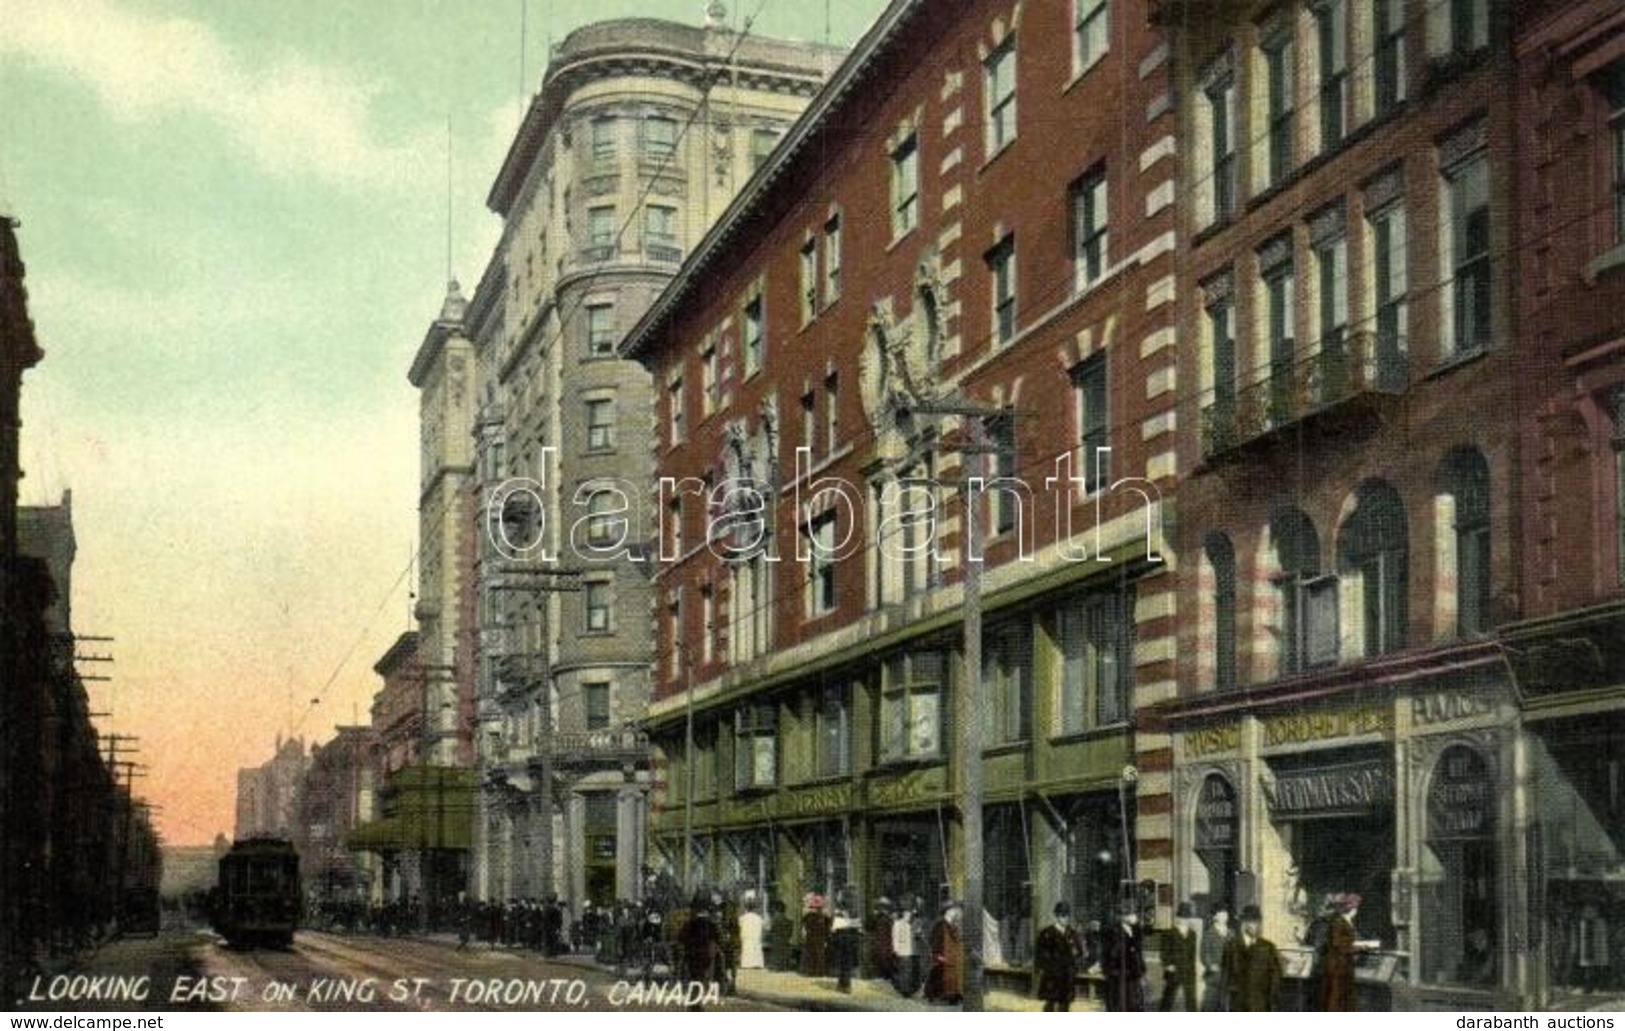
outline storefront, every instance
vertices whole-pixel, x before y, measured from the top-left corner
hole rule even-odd
[[[1314,965],[1312,926],[1331,895],[1358,894],[1355,936],[1374,945],[1361,957],[1356,977],[1363,1008],[1481,1008],[1503,1002],[1520,992],[1514,960],[1523,927],[1524,884],[1515,873],[1525,856],[1521,820],[1525,798],[1507,772],[1515,767],[1518,713],[1504,675],[1488,668],[1419,675],[1383,689],[1324,693],[1318,700],[1262,701],[1242,713],[1218,696],[1185,702],[1173,719],[1175,747],[1175,898],[1194,902],[1205,916],[1218,903],[1262,908],[1265,935],[1280,947],[1289,977],[1287,1005],[1313,1006],[1308,980]]]

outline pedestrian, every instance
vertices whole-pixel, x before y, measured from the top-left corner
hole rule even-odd
[[[1327,1012],[1355,1011],[1354,973],[1357,935],[1354,930],[1354,923],[1361,900],[1359,894],[1339,894],[1332,899],[1336,913],[1327,925],[1327,934],[1320,961],[1320,1009]]]
[[[768,915],[764,922],[764,956],[769,970],[776,971],[794,971],[799,965],[793,954],[792,938],[794,929],[784,902],[775,897],[769,900]]]
[[[764,919],[758,911],[759,905],[755,891],[745,891],[742,911],[738,919],[738,936],[740,944],[739,969],[763,969],[766,965],[764,950]]]
[[[869,977],[894,982],[897,975],[898,958],[895,952],[892,932],[893,916],[896,908],[889,898],[881,897],[877,902],[868,924],[869,946]]]
[[[1103,935],[1101,965],[1105,983],[1104,988],[1108,1011],[1139,1012],[1144,1010],[1143,979],[1146,972],[1137,903],[1131,899],[1124,899],[1119,905],[1119,918]]]
[[[804,898],[805,911],[802,920],[802,954],[801,971],[806,977],[826,977],[828,964],[828,952],[831,918],[825,913],[826,901],[819,893],[811,893]]]
[[[1184,900],[1177,908],[1173,925],[1163,932],[1161,947],[1161,955],[1163,970],[1163,989],[1159,1009],[1164,1012],[1174,1010],[1176,1001],[1183,992],[1183,1009],[1194,1011],[1198,1009],[1196,994],[1200,921],[1195,918],[1193,904]]]
[[[1228,908],[1221,904],[1214,907],[1200,945],[1202,969],[1202,1010],[1212,1012],[1225,1011],[1228,1005],[1227,990],[1223,975],[1223,963],[1225,951],[1231,937]]]
[[[1222,963],[1230,1010],[1244,1012],[1269,1012],[1275,1009],[1283,974],[1280,958],[1275,945],[1261,936],[1261,912],[1255,904],[1242,908],[1239,931],[1227,945]]]
[[[919,918],[920,901],[917,896],[903,902],[891,925],[892,950],[897,960],[897,971],[894,981],[894,986],[902,997],[911,997],[921,986],[921,965],[924,946]]]
[[[852,977],[858,962],[860,945],[861,927],[849,889],[843,889],[836,893],[834,910],[831,920],[831,938],[837,975],[837,990],[850,994]]]
[[[958,1005],[963,999],[964,974],[963,970],[964,948],[961,928],[962,908],[958,902],[950,901],[932,928],[930,942],[932,965],[925,984],[925,998],[929,1001]]]
[[[679,943],[683,956],[683,978],[692,984],[715,982],[719,961],[719,947],[718,930],[711,908],[710,899],[703,893],[696,893],[691,910],[679,933]],[[692,1011],[700,1011],[701,1005],[697,1002],[688,1008]]]
[[[1081,937],[1072,925],[1070,905],[1063,899],[1053,907],[1053,922],[1041,930],[1035,942],[1034,966],[1037,977],[1037,996],[1044,1001],[1044,1012],[1068,1012],[1076,994],[1076,977],[1083,958],[1083,945]]]

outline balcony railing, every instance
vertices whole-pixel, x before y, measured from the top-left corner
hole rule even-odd
[[[678,264],[682,263],[683,253],[674,235],[650,233],[645,236],[644,245],[646,255],[650,261]]]
[[[1325,340],[1317,353],[1303,360],[1273,363],[1266,379],[1238,389],[1231,396],[1218,395],[1202,409],[1201,425],[1203,458],[1214,458],[1293,425],[1348,406],[1361,398],[1402,392],[1408,384],[1408,365],[1402,338],[1365,332],[1346,335],[1340,333]]]
[[[554,764],[617,762],[645,760],[649,753],[649,738],[646,731],[630,727],[585,731],[557,731],[539,738],[538,745],[545,749]]]

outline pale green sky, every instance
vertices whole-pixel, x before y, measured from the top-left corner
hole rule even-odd
[[[471,290],[497,233],[483,199],[520,114],[521,8],[526,5],[528,93],[538,84],[547,42],[590,20],[638,14],[700,24],[705,0],[400,0],[396,2],[85,0],[0,0],[0,209],[19,217],[32,311],[47,359],[24,379],[24,502],[46,503],[72,487],[80,552],[74,580],[77,632],[114,636],[114,683],[93,689],[105,729],[140,735],[147,796],[164,807],[160,826],[170,842],[204,842],[231,828],[236,767],[262,762],[291,719],[308,738],[325,739],[334,723],[366,718],[375,660],[407,623],[407,586],[395,587],[416,540],[416,396],[404,375],[443,294],[446,262],[446,123],[452,119],[454,271]],[[730,22],[760,9],[754,32],[823,41],[850,44],[886,0],[731,0]]]

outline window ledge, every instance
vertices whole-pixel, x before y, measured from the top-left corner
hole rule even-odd
[[[1599,278],[1625,266],[1625,243],[1621,243],[1600,255],[1584,267],[1583,280],[1587,286],[1595,286]]]
[[[1085,743],[1123,734],[1129,729],[1129,724],[1125,721],[1096,726],[1082,730],[1067,732],[1047,739],[1052,746],[1060,746]]]
[[[736,788],[733,793],[734,798],[759,797],[777,792],[777,784],[773,785],[754,785]]]
[[[1016,741],[1002,742],[984,747],[982,753],[984,758],[1010,754],[1016,754],[1026,750],[1030,744],[1029,740],[1024,739]]]
[[[894,235],[892,239],[885,249],[888,254],[915,233],[918,228],[918,219],[914,225],[898,233],[894,228]]]
[[[1069,93],[1095,69],[1101,66],[1104,60],[1110,53],[1109,48],[1095,57],[1088,65],[1074,71],[1071,77],[1060,92],[1064,96]]]
[[[1018,135],[1013,135],[1002,143],[986,157],[977,169],[977,175],[981,176],[985,172],[1006,153],[1009,151],[1019,137]]]
[[[944,764],[946,760],[942,754],[929,756],[886,758],[879,758],[875,765],[866,772],[867,777],[879,777],[915,769]]]
[[[1441,361],[1422,378],[1430,380],[1446,376],[1461,368],[1472,364],[1488,356],[1491,352],[1491,347],[1485,346],[1473,350],[1449,356]]]

